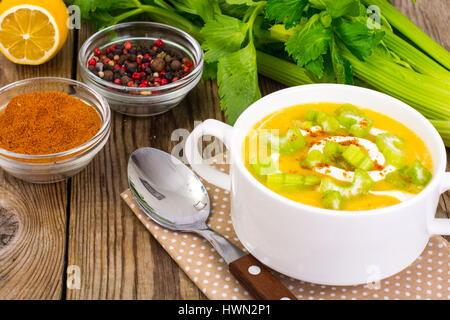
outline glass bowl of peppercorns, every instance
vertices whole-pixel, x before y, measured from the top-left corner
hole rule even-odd
[[[134,116],[150,116],[163,113],[176,106],[201,79],[203,68],[203,52],[199,44],[192,36],[181,30],[164,24],[149,22],[130,22],[115,25],[102,30],[94,34],[84,43],[79,52],[80,75],[83,81],[102,95],[107,99],[112,109],[121,113]]]

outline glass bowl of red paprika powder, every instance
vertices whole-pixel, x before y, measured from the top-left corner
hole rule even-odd
[[[8,113],[12,124],[8,126],[8,141],[1,141],[15,148],[0,148],[0,168],[19,179],[34,183],[51,183],[64,180],[74,175],[84,169],[104,146],[109,138],[110,132],[111,114],[108,102],[99,94],[83,83],[69,79],[54,77],[42,77],[22,80],[8,85],[0,89],[0,116]],[[79,121],[70,116],[82,111],[75,105],[70,105],[72,113],[68,112],[69,104],[65,105],[62,101],[77,101],[81,107],[90,109],[91,116],[97,114],[99,118],[98,125],[88,141],[84,141],[78,146],[75,131],[72,135],[70,130],[65,130]],[[29,143],[33,141],[45,147],[45,143],[53,144],[52,137],[57,141],[65,141],[71,149],[50,153],[35,152],[36,148]],[[53,118],[57,119],[57,123],[51,124],[41,136],[30,128],[30,123],[43,121]],[[16,112],[7,108],[20,108],[22,101],[28,105],[48,103],[49,111],[36,107],[36,111]],[[39,101],[28,101],[22,99],[36,99],[33,97],[40,97]],[[14,132],[17,132],[17,141],[14,141]],[[78,132],[82,131],[83,127],[78,126]],[[52,96],[59,100],[52,101]],[[10,150],[18,150],[22,152],[14,152]],[[26,135],[30,135],[29,140]],[[55,114],[47,114],[51,112]]]
[[[97,91],[107,99],[112,109],[123,114],[142,117],[156,115],[166,112],[179,104],[190,91],[197,85],[201,78],[203,70],[203,52],[198,42],[189,34],[177,28],[163,24],[151,22],[128,22],[111,26],[101,30],[88,38],[79,50],[78,62],[82,81]],[[93,58],[97,58],[95,51],[104,51],[110,48],[116,49],[127,42],[139,44],[148,43],[156,43],[162,42],[169,49],[175,50],[187,58],[191,64],[189,73],[180,77],[177,81],[150,87],[141,87],[129,86],[108,81],[100,77],[89,70],[89,63]],[[107,65],[105,60],[97,62],[104,62],[104,69]],[[117,61],[114,59],[106,59],[110,62]],[[114,53],[117,57],[120,61],[119,54]],[[127,75],[131,78],[131,72]],[[118,67],[120,63],[113,66]],[[125,55],[122,50],[121,55]]]

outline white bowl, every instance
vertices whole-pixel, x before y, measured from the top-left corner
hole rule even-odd
[[[379,92],[354,86],[331,84],[314,84],[288,88],[268,95],[252,104],[239,118],[233,128],[216,120],[208,120],[197,126],[186,141],[186,157],[196,172],[210,182],[220,187],[231,190],[231,213],[234,226],[241,243],[259,260],[275,270],[294,278],[315,283],[329,285],[357,285],[383,279],[399,272],[408,266],[421,254],[432,234],[450,234],[450,219],[434,219],[440,193],[450,188],[450,173],[446,173],[446,154],[443,141],[433,126],[421,114],[401,101]],[[410,200],[388,207],[365,211],[337,211],[313,207],[290,200],[270,190],[256,180],[246,168],[242,159],[242,145],[246,135],[256,122],[277,110],[294,105],[315,102],[349,103],[382,113],[405,124],[424,141],[433,158],[433,178],[426,188]],[[204,135],[213,135],[222,140],[230,151],[231,159],[230,176],[203,164],[196,143]]]

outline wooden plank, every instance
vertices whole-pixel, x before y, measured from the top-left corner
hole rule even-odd
[[[26,183],[12,177],[0,170],[0,299],[60,299],[62,294],[62,285],[65,249],[66,228],[67,182],[44,185],[37,185]],[[57,76],[71,78],[71,60],[73,49],[73,38],[71,34],[61,52],[49,62],[40,66],[19,66],[8,61],[4,56],[0,54],[0,86],[22,79],[41,76]],[[2,239],[2,233],[8,235]]]
[[[186,276],[120,200],[119,195],[127,186],[126,169],[128,158],[135,149],[149,145],[169,152],[178,142],[171,140],[171,133],[176,129],[183,128],[191,132],[195,121],[200,121],[210,118],[225,120],[220,110],[217,97],[217,86],[215,82],[208,81],[198,85],[179,106],[165,114],[147,119],[128,117],[114,113],[111,139],[87,169],[72,179],[71,215],[70,215],[68,264],[79,266],[81,273],[81,286],[79,290],[67,290],[67,299],[205,299],[205,297]],[[285,87],[280,84],[260,76],[260,86],[264,95]],[[445,38],[446,29],[439,26],[439,19],[429,18],[436,31],[435,37]],[[80,46],[92,31],[84,24],[80,36]],[[413,5],[406,1],[395,1],[404,11]],[[442,4],[446,0],[432,0]]]

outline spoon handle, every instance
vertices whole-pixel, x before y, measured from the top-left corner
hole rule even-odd
[[[254,298],[262,300],[277,300],[284,299],[297,300],[295,296],[276,278],[272,274],[264,265],[251,255],[247,254],[242,250],[233,244],[218,233],[210,229],[205,229],[195,231],[209,241],[220,255],[222,256],[229,266],[229,270],[236,278],[248,291]]]
[[[254,298],[261,300],[297,300],[290,290],[285,287],[277,278],[275,278],[268,268],[251,255],[246,255],[236,260],[229,264],[229,270],[246,289],[252,294]]]

